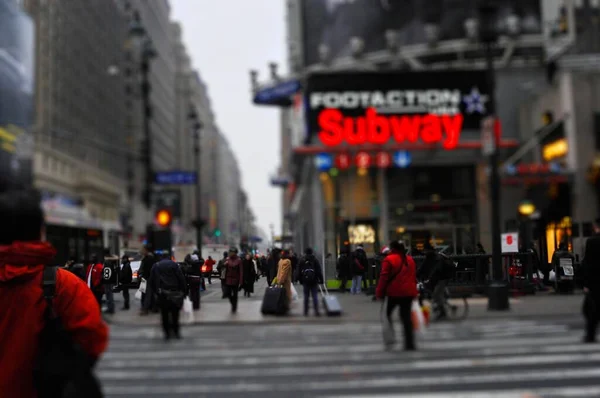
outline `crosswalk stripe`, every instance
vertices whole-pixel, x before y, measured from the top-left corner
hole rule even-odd
[[[323,391],[332,390],[369,390],[377,388],[404,388],[427,387],[432,385],[449,387],[466,385],[484,385],[488,383],[500,383],[562,381],[593,379],[600,377],[600,367],[586,369],[569,369],[532,371],[524,372],[520,370],[501,372],[486,372],[477,376],[460,374],[406,377],[391,376],[389,377],[318,381],[304,381],[300,383],[279,383],[235,382],[225,384],[187,383],[165,386],[164,384],[148,386],[141,385],[107,386],[105,390],[107,394],[136,395],[147,395],[168,394],[172,395],[183,394],[231,393],[250,392],[257,393],[270,391],[274,392],[291,393]]]
[[[366,363],[376,363],[380,361],[389,361],[395,359],[394,355],[381,350],[371,353],[367,356],[361,353],[354,354],[350,353],[343,353],[338,356],[297,356],[255,357],[216,357],[210,359],[211,367],[230,367],[236,365],[241,367],[248,366],[257,366],[266,367],[270,365],[275,366],[307,364],[332,363],[342,362],[347,364],[355,362]],[[600,345],[571,344],[558,346],[531,346],[527,347],[515,346],[499,348],[488,348],[461,351],[460,358],[501,356],[518,354],[523,355],[573,353],[585,351],[590,353],[600,351]],[[104,370],[121,369],[162,369],[172,367],[180,368],[201,366],[206,364],[206,358],[182,358],[176,357],[168,359],[120,359],[101,362],[100,368]],[[437,361],[444,356],[444,352],[429,352],[424,350],[411,353],[402,353],[404,359],[411,360],[430,358]],[[456,357],[456,352],[450,352],[451,357]]]
[[[235,348],[230,350],[225,346],[224,348],[196,350],[202,346],[196,346],[192,340],[182,345],[166,345],[158,349],[156,345],[136,344],[133,348],[138,349],[149,349],[145,351],[123,352],[108,352],[103,358],[108,359],[140,358],[151,359],[157,359],[168,358],[174,355],[187,358],[191,357],[246,356],[300,355],[323,355],[334,354],[346,351],[369,353],[373,351],[381,350],[382,343],[373,343],[350,347],[346,346],[326,346],[322,347],[314,346],[265,347],[245,348],[241,349]],[[477,340],[457,341],[427,341],[422,344],[430,350],[442,349],[457,350],[472,348],[481,348],[510,346],[516,344],[513,339],[481,339]],[[537,337],[518,339],[520,345],[536,345],[572,343],[577,343],[577,337],[569,335],[554,337]]]
[[[439,393],[427,393],[421,394],[417,393],[403,394],[395,394],[341,395],[322,395],[317,398],[534,398],[538,397],[551,396],[555,398],[564,397],[587,397],[600,396],[600,386],[589,386],[585,387],[562,387],[539,389],[513,389],[500,392],[489,391],[485,391],[454,393],[449,392]]]
[[[600,361],[600,352],[591,354],[576,354],[524,356],[512,356],[506,357],[439,360],[425,360],[410,362],[390,363],[385,365],[379,364],[361,364],[345,365],[341,367],[321,366],[300,367],[295,365],[289,366],[280,366],[276,368],[259,368],[237,369],[235,373],[238,378],[246,377],[251,378],[260,377],[266,373],[273,377],[293,376],[302,375],[306,376],[315,375],[337,375],[350,373],[363,375],[426,370],[427,371],[456,369],[467,370],[471,368],[514,366],[538,366],[548,364],[568,364],[586,361]],[[160,380],[193,378],[202,379],[229,378],[230,374],[224,374],[223,369],[206,369],[201,372],[194,370],[132,370],[125,373],[121,371],[109,371],[103,370],[98,373],[104,380],[142,380],[151,379]]]

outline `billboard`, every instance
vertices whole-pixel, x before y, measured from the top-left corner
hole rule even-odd
[[[384,145],[392,141],[399,143],[421,143],[441,146],[449,150],[457,147],[462,131],[466,129],[479,129],[482,117],[487,114],[490,97],[485,71],[463,71],[406,72],[398,71],[313,73],[308,76],[306,86],[306,117],[309,134],[326,147],[372,145]]]
[[[32,181],[33,138],[30,131],[32,126],[34,115],[34,26],[32,20],[17,8],[16,2],[4,0],[0,0],[0,184],[6,184],[15,185],[19,184],[30,185]]]
[[[359,37],[363,39],[366,54],[386,49],[385,33],[388,29],[397,32],[399,46],[426,43],[425,26],[426,22],[433,22],[439,25],[439,40],[446,40],[465,38],[464,21],[474,16],[476,2],[467,0],[302,0],[302,22],[304,65],[309,66],[319,63],[319,47],[323,44],[328,47],[330,57],[334,59],[351,55],[350,38]],[[507,16],[514,12],[521,17],[521,31],[525,34],[540,34],[542,30],[540,0],[498,0],[494,2],[499,5],[497,25],[501,32],[505,28],[504,23]]]

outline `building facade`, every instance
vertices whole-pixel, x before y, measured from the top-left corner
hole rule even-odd
[[[295,136],[295,124],[282,117],[282,167],[293,177],[284,194],[285,224],[291,225],[295,248],[313,247],[325,253],[336,253],[345,245],[364,244],[372,254],[391,239],[403,239],[413,251],[419,251],[428,240],[452,253],[470,252],[479,241],[488,251],[491,247],[491,213],[487,159],[482,153],[481,120],[468,126],[466,120],[475,95],[487,102],[492,94],[485,91],[486,79],[474,84],[486,66],[482,51],[476,50],[476,40],[467,29],[457,33],[444,27],[449,14],[433,8],[426,21],[415,20],[408,31],[401,27],[384,25],[400,23],[402,19],[383,19],[355,25],[352,35],[340,25],[327,25],[318,15],[334,13],[340,21],[361,11],[366,17],[383,14],[362,12],[367,8],[378,8],[378,4],[361,1],[302,11],[307,2],[289,0],[288,5],[288,51],[291,74],[282,81],[301,81],[304,113],[314,120],[300,121],[301,145]],[[499,31],[499,44],[494,51],[496,85],[493,93],[501,126],[500,154],[502,161],[501,215],[503,232],[520,231],[525,241],[534,241],[544,256],[551,255],[561,236],[569,240],[578,254],[582,252],[576,241],[587,236],[598,211],[594,185],[589,180],[596,152],[591,143],[595,125],[593,59],[579,59],[578,68],[587,65],[587,70],[576,70],[572,53],[597,42],[588,20],[597,10],[561,9],[557,2],[525,2],[517,9],[508,2],[500,2],[499,18],[516,15],[519,29]],[[360,140],[360,123],[403,123],[416,122],[401,109],[388,109],[380,102],[370,120],[365,106],[353,102],[352,92],[381,94],[385,98],[430,90],[426,85],[414,86],[424,70],[445,71],[433,79],[437,88],[449,89],[457,80],[451,73],[472,73],[471,84],[481,92],[461,92],[457,103],[465,120],[456,146],[432,145],[435,135],[421,136],[401,125],[393,139],[370,144]],[[525,218],[517,211],[523,201],[533,201],[537,210],[531,218]],[[455,10],[454,18],[464,19],[464,23],[454,23],[461,28],[468,25],[469,7]],[[458,115],[449,107],[437,107],[421,115]],[[367,85],[365,74],[385,76],[380,86]],[[424,101],[418,97],[419,106],[441,105],[440,98]],[[316,89],[311,81],[320,73],[324,84]],[[540,115],[553,114],[555,121],[542,124]],[[422,30],[423,23],[438,24],[439,30]],[[456,53],[470,54],[469,61],[456,60]],[[255,99],[268,87],[268,83],[258,88]],[[400,83],[392,81],[403,73],[408,73]],[[278,101],[292,109],[295,101]],[[337,85],[341,76],[355,77]],[[389,6],[383,13],[401,12]],[[343,115],[343,130],[335,127]],[[568,22],[578,29],[564,29]],[[339,133],[346,136],[338,143]],[[412,109],[414,115],[424,111]],[[430,46],[435,45],[435,58]]]
[[[121,230],[120,216],[125,192],[125,169],[127,149],[123,131],[126,119],[125,99],[123,76],[112,72],[118,69],[127,32],[128,25],[114,2],[94,1],[83,7],[73,2],[50,2],[35,0],[23,1],[23,7],[32,17],[36,26],[36,46],[35,131],[36,151],[34,160],[35,184],[43,193],[50,240],[54,239],[61,259],[71,256],[83,259],[94,252],[101,252],[102,239],[98,245],[96,236],[103,235],[114,250],[117,235]]]

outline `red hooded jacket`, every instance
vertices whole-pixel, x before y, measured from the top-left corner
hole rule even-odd
[[[0,295],[2,302],[0,309],[0,396],[5,397],[36,398],[37,394],[33,386],[32,374],[38,347],[39,335],[44,325],[44,314],[46,306],[41,285],[44,266],[50,263],[56,252],[50,244],[43,242],[16,242],[9,246],[0,246]],[[96,358],[106,349],[108,338],[108,329],[101,317],[99,306],[92,293],[85,283],[68,271],[59,269],[56,276],[56,288],[53,303],[57,314],[62,321],[64,328],[72,333],[74,340],[90,355]]]
[[[403,261],[401,256],[398,252],[392,251],[382,262],[382,268],[376,290],[376,297],[380,299],[387,297],[414,297],[418,296],[416,274],[416,264],[411,256],[406,256],[406,261]]]

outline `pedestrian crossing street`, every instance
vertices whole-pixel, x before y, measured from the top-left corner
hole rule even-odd
[[[498,319],[478,322],[434,324],[418,340],[418,352],[384,351],[380,324],[326,324],[199,326],[184,328],[182,341],[163,342],[159,327],[113,327],[110,348],[99,364],[97,371],[107,397],[270,397],[383,398],[406,397],[437,398],[596,397],[600,397],[600,344],[581,344],[581,325],[530,320],[510,321]]]

